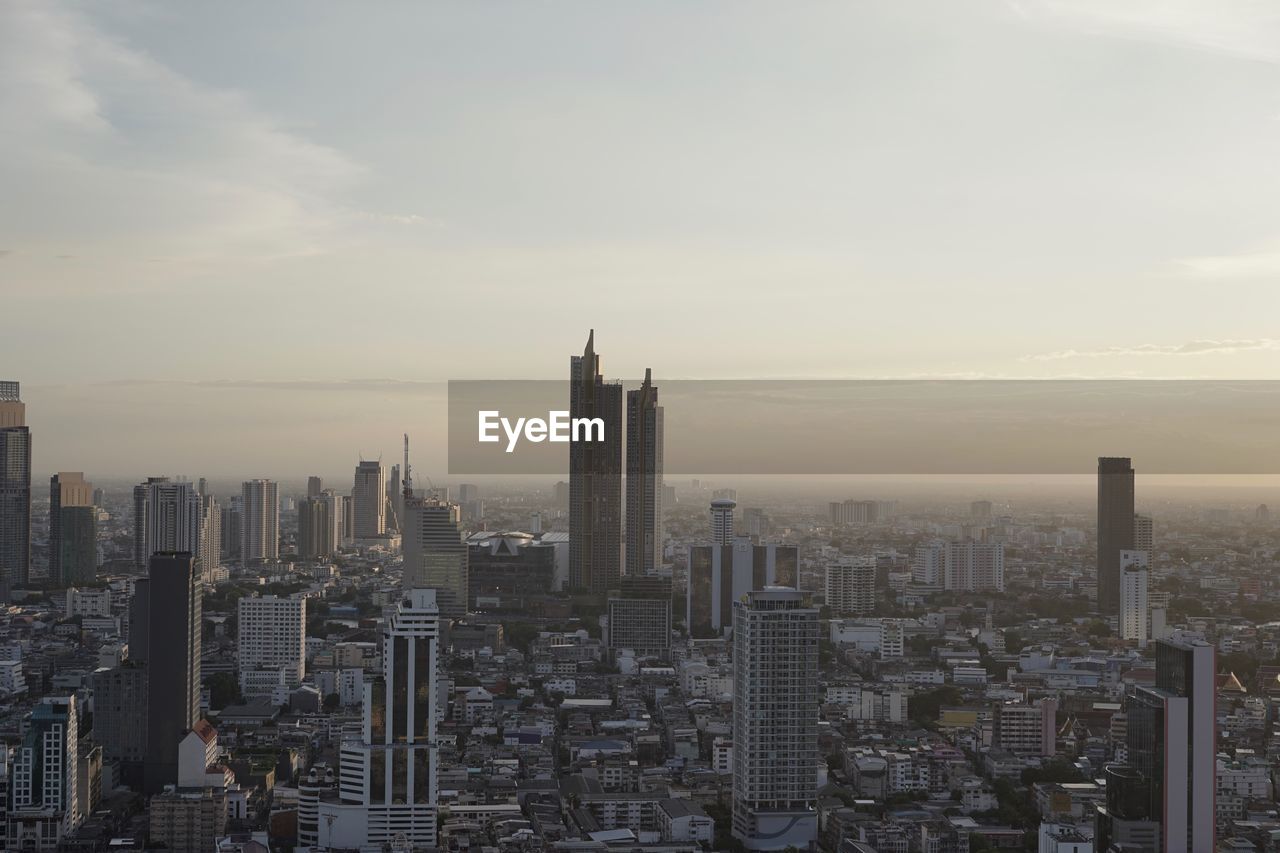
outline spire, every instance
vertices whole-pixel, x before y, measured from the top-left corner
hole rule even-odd
[[[652,385],[651,376],[651,368],[646,367],[644,382],[644,386],[648,387]]]
[[[594,355],[594,329],[589,329],[589,335],[584,352],[584,357],[590,357]]]

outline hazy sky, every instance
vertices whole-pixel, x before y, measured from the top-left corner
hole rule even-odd
[[[428,432],[441,420],[437,395],[414,383],[451,378],[561,377],[592,326],[609,374],[664,377],[1095,376],[1280,377],[1280,15],[1273,0],[883,0],[879,2],[215,3],[5,1],[0,12],[0,377],[23,381],[39,467],[126,475],[165,472],[289,475],[350,468],[358,453],[396,455],[400,431]],[[424,436],[427,459],[443,458],[442,439]]]

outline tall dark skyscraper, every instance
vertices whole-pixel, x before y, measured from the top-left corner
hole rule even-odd
[[[571,588],[601,594],[616,586],[620,576],[622,539],[622,386],[604,381],[599,357],[594,350],[594,331],[589,336],[583,355],[571,357],[570,396],[570,418],[598,419],[603,425],[603,441],[570,441],[570,532],[569,583]]]
[[[658,404],[658,388],[652,384],[650,370],[646,369],[644,382],[639,389],[627,392],[626,488],[626,527],[625,572],[629,577],[655,573],[661,568],[663,540],[662,520],[663,438],[663,409]]]
[[[176,783],[178,746],[181,739],[200,717],[201,662],[201,585],[194,555],[187,552],[157,552],[150,558],[148,578],[135,584],[136,606],[131,617],[135,623],[145,615],[145,624],[131,627],[130,646],[131,656],[141,653],[147,669],[147,752],[144,765],[144,786],[150,792],[162,790],[164,785]]]
[[[49,535],[49,578],[54,584],[64,586],[72,582],[83,582],[86,573],[84,539],[87,524],[93,524],[91,535],[96,535],[96,514],[93,510],[93,485],[85,480],[82,472],[59,472],[50,478]],[[63,549],[69,549],[76,566],[63,568]],[[88,580],[92,580],[97,562],[88,569]],[[75,530],[64,529],[64,515]],[[76,510],[91,510],[87,514]]]
[[[7,601],[12,587],[26,584],[30,578],[31,534],[30,506],[31,500],[31,434],[25,423],[25,406],[19,397],[19,382],[0,380],[0,600]]]
[[[1099,612],[1106,614],[1120,614],[1120,552],[1135,549],[1134,472],[1129,457],[1099,457],[1098,462],[1097,497],[1097,599]]]

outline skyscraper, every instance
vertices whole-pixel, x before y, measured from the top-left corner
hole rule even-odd
[[[164,784],[176,784],[179,741],[200,717],[202,588],[193,554],[186,552],[156,552],[150,559],[148,578],[135,582],[135,600],[138,605],[131,616],[131,623],[143,618],[146,626],[131,625],[130,655],[140,654],[147,668],[147,752],[144,763],[144,786],[148,792],[162,791]]]
[[[300,558],[310,560],[328,558],[332,552],[330,548],[332,525],[327,523],[328,509],[326,502],[322,497],[307,497],[298,503],[298,520],[297,553]]]
[[[49,535],[49,578],[55,584],[65,583],[66,581],[61,565],[62,553],[62,515],[61,511],[63,507],[91,507],[93,502],[93,485],[85,480],[83,472],[60,472],[50,477]]]
[[[662,568],[663,533],[662,518],[663,442],[663,409],[658,404],[658,388],[652,384],[651,369],[646,369],[644,382],[639,389],[627,392],[626,401],[627,434],[626,447],[626,537],[625,566],[627,575],[640,575],[656,573]]]
[[[734,604],[733,631],[733,778],[732,833],[749,850],[807,849],[817,836],[818,712],[818,610],[806,606],[803,594],[793,589],[771,588],[752,591]]]
[[[362,734],[341,744],[338,797],[321,797],[321,788],[309,785],[302,788],[299,805],[299,842],[314,846],[325,843],[330,849],[388,845],[400,837],[406,849],[433,848],[437,842],[438,758],[435,740],[439,711],[437,696],[438,652],[441,624],[434,591],[429,589],[407,589],[383,633],[383,679],[365,683]]]
[[[279,508],[277,484],[271,480],[257,479],[242,483],[241,564],[247,565],[268,560],[276,560],[279,555]]]
[[[1148,585],[1149,581],[1148,552],[1139,550],[1126,550],[1121,552],[1120,570],[1121,580],[1121,603],[1119,621],[1119,634],[1121,639],[1136,641],[1139,646],[1145,646],[1149,638],[1149,622]]]
[[[220,530],[221,546],[220,550],[222,559],[232,561],[239,561],[241,552],[242,524],[242,499],[240,495],[233,495],[226,506],[221,507],[221,519]]]
[[[400,532],[403,521],[404,511],[404,498],[401,480],[401,469],[399,463],[391,466],[386,486],[386,507],[387,529],[396,532]]]
[[[201,507],[199,531],[198,562],[204,582],[212,582],[211,572],[221,565],[222,525],[222,510],[214,496],[202,490],[200,492]]]
[[[50,545],[51,555],[56,552],[58,556],[58,573],[49,577],[58,588],[93,582],[97,575],[98,560],[97,539],[97,509],[92,506],[64,506],[58,511],[59,523],[58,540]]]
[[[194,484],[184,481],[175,482],[166,477],[151,477],[144,483],[134,487],[135,528],[135,564],[141,569],[148,568],[151,555],[157,552],[188,552],[198,556],[200,543],[201,503],[200,495]]]
[[[6,812],[8,850],[54,850],[77,829],[84,817],[79,808],[80,798],[77,793],[79,755],[77,706],[75,697],[46,697],[28,716],[22,741],[15,750],[9,780],[9,794]]]
[[[722,498],[711,501],[710,508],[710,522],[712,542],[718,545],[728,545],[732,543],[734,538],[734,512],[736,508],[736,501],[732,499]]]
[[[1107,767],[1106,804],[1097,809],[1096,849],[1111,849],[1111,844],[1133,844],[1136,849],[1155,849],[1167,853],[1196,853],[1215,850],[1216,732],[1215,712],[1216,680],[1215,647],[1202,641],[1159,640],[1155,644],[1155,686],[1134,686],[1124,703],[1127,720],[1127,764]]]
[[[732,606],[750,591],[772,586],[798,588],[799,576],[798,546],[782,544],[755,544],[747,537],[738,537],[729,545],[691,546],[689,553],[686,624],[692,637],[711,637],[721,635],[732,626]]]
[[[466,614],[468,603],[468,567],[469,551],[460,526],[460,507],[431,498],[406,497],[404,501],[406,517],[403,533],[403,585],[406,590],[417,588],[433,588],[440,615],[451,619]]]
[[[27,584],[30,578],[31,536],[30,506],[31,502],[31,434],[25,423],[25,406],[19,396],[19,382],[0,380],[0,600],[7,601],[13,587]]]
[[[1097,599],[1099,613],[1114,614],[1119,613],[1120,599],[1120,551],[1135,549],[1134,494],[1134,470],[1128,457],[1099,457],[1098,462],[1097,505]]]
[[[362,461],[356,466],[351,498],[353,506],[354,539],[381,537],[386,531],[386,492],[385,470],[380,461]]]
[[[320,496],[323,490],[322,478],[318,476],[313,475],[308,477],[307,488],[307,497],[311,498],[315,498]]]
[[[306,607],[305,598],[286,598],[270,595],[240,598],[238,604],[238,633],[237,638],[238,672],[241,691],[245,696],[272,696],[276,686],[281,684],[294,689],[304,676]]]
[[[570,418],[598,419],[603,425],[603,435],[599,441],[570,441],[570,485],[569,516],[570,538],[569,579],[571,588],[601,595],[616,587],[621,568],[622,524],[622,386],[604,381],[599,357],[594,350],[594,331],[589,336],[583,355],[571,357],[570,382]]]
[[[628,649],[637,657],[668,658],[670,653],[672,622],[672,592],[670,579],[659,575],[625,575],[621,580],[619,594],[608,599],[608,646],[613,655]]]

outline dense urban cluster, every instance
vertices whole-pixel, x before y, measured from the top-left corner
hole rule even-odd
[[[634,391],[603,379],[593,339],[571,365],[572,411],[605,420],[609,443],[571,445],[567,482],[438,485],[413,474],[406,437],[403,462],[359,461],[349,482],[251,480],[236,484],[158,476],[95,484],[76,471],[52,474],[48,496],[32,488],[31,441],[17,382],[0,383],[0,694],[0,849],[40,851],[450,850],[683,853],[752,849],[868,853],[1276,851],[1280,842],[1273,773],[1280,747],[1279,531],[1265,505],[1143,499],[1129,459],[1099,458],[1097,502],[988,492],[836,495],[822,483],[790,487],[663,477],[663,414],[651,376]]]

